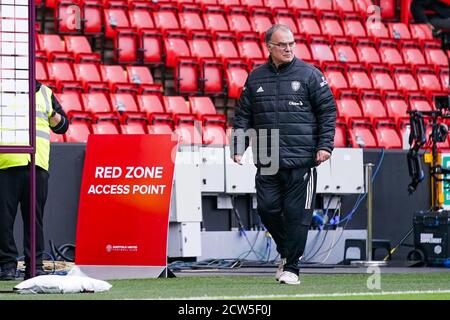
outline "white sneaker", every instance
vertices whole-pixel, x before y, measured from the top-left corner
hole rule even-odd
[[[289,271],[286,271],[282,272],[279,278],[279,282],[283,284],[287,284],[296,285],[300,284],[300,282],[299,278],[296,274]]]
[[[283,272],[284,265],[286,264],[286,259],[284,258],[279,262],[277,270],[275,275],[276,281],[279,281],[279,279],[281,275]]]

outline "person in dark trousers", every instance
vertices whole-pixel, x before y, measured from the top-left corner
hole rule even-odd
[[[413,17],[416,23],[420,23],[427,24],[432,28],[433,36],[437,37],[441,33],[442,29],[450,30],[450,6],[442,1],[434,0],[413,0],[410,7]],[[427,15],[426,11],[433,11],[433,14]]]
[[[21,211],[23,223],[25,266],[25,279],[31,278],[30,219],[30,195],[29,190],[30,154],[0,154],[0,280],[14,280],[16,275],[18,251],[14,239],[13,228],[19,204]],[[45,274],[43,267],[44,236],[43,227],[43,214],[48,191],[48,173],[50,149],[50,130],[58,134],[63,134],[67,131],[69,124],[67,117],[61,106],[50,89],[37,81],[36,86],[36,207],[36,275]]]
[[[315,190],[316,172],[312,169],[330,158],[334,145],[334,138],[336,122],[336,103],[325,77],[316,67],[296,58],[293,52],[295,44],[293,33],[287,26],[278,24],[271,27],[265,34],[265,43],[270,53],[268,62],[252,71],[247,79],[235,110],[232,158],[236,163],[241,164],[243,153],[249,144],[248,139],[242,139],[242,134],[250,129],[258,130],[267,128],[270,133],[261,135],[257,142],[252,139],[252,145],[258,144],[253,154],[257,170],[255,179],[257,196],[258,210],[261,220],[275,241],[281,260],[275,277],[280,283],[299,284],[299,260],[303,254],[312,217],[313,201]],[[271,136],[270,154],[278,154],[279,171],[265,174],[264,170],[267,166],[259,159],[263,136]],[[278,135],[279,146],[273,143],[272,135]],[[241,141],[246,141],[242,147]]]

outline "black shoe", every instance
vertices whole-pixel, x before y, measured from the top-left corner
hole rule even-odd
[[[2,268],[2,270],[0,273],[0,281],[8,281],[15,280],[16,276],[16,268]]]
[[[35,276],[47,275],[47,273],[41,268],[36,268],[35,272]],[[25,274],[24,279],[25,280],[32,278],[31,275],[31,270],[25,270]]]

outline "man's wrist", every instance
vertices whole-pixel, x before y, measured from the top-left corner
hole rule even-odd
[[[51,112],[50,118],[54,117],[56,115],[56,111],[54,110],[52,110],[52,114]]]

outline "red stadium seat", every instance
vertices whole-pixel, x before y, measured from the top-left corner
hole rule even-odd
[[[202,90],[205,95],[222,95],[224,90],[224,86],[223,81],[224,76],[223,65],[221,61],[216,59],[203,59],[201,63],[201,76],[203,84],[203,90]]]
[[[375,118],[378,118],[387,117],[386,109],[385,108],[382,101],[378,99],[368,98],[366,98],[361,100],[361,108],[363,112],[363,116],[372,120]]]
[[[93,92],[95,93],[82,94],[82,98],[84,106],[86,111],[93,113],[104,112],[110,112],[112,111],[111,106],[106,94],[102,92]]]
[[[192,113],[196,115],[198,119],[200,119],[205,115],[214,115],[217,113],[214,105],[210,97],[189,97],[189,101]]]
[[[150,125],[148,127],[148,133],[151,134],[172,134],[173,131],[172,130],[169,124],[164,124],[158,123],[160,124],[156,124]]]
[[[372,22],[367,22],[366,25],[367,30],[367,34],[369,37],[378,38],[390,38],[389,30],[388,29],[383,22],[379,21],[376,21]]]
[[[345,35],[351,37],[366,37],[366,32],[363,23],[358,19],[349,19],[343,21],[343,26]]]
[[[252,32],[253,30],[251,26],[249,21],[244,13],[236,13],[234,14],[229,14],[227,17],[228,24],[230,29],[236,32]]]
[[[265,12],[263,13],[255,14],[249,17],[250,23],[254,31],[259,33],[262,34],[266,32],[272,25],[273,24],[271,20],[271,14],[270,12],[266,13]]]
[[[83,24],[83,31],[86,36],[91,34],[96,35],[102,34],[103,24],[103,5],[95,0],[84,0],[83,15],[84,19]]]
[[[433,39],[431,27],[427,24],[410,24],[409,27],[410,27],[411,35],[412,39],[425,40],[431,40]]]
[[[182,145],[201,145],[202,143],[202,137],[196,126],[189,124],[181,124],[175,128],[174,133],[179,139],[179,144]]]
[[[315,18],[311,17],[300,17],[297,21],[299,32],[308,35],[321,35],[322,33],[320,27]]]
[[[178,32],[170,32],[164,40],[165,51],[167,55],[166,59],[166,63],[167,67],[175,68],[177,59],[182,57],[184,58],[188,58],[191,56],[186,36],[182,33]]]
[[[93,53],[90,45],[87,38],[84,36],[65,36],[64,38],[65,44],[66,42],[67,51],[72,52],[75,56],[75,61],[79,63],[82,62],[94,62],[96,63],[101,61],[101,56],[97,53]]]
[[[122,30],[117,33],[115,39],[115,60],[117,63],[128,64],[132,64],[138,62],[138,56],[139,38],[137,33],[131,30]]]
[[[145,112],[150,114],[153,113],[163,113],[165,112],[164,108],[160,99],[157,95],[145,94],[147,95],[138,95],[137,97],[139,108],[141,112]]]
[[[157,66],[163,64],[165,55],[164,56],[164,51],[163,46],[162,37],[161,33],[157,30],[145,29],[145,31],[142,31],[140,35],[141,42],[140,49],[142,51],[143,59],[142,59],[144,64],[149,64]]]
[[[357,67],[354,68],[352,67],[348,69],[347,76],[349,81],[349,85],[351,88],[362,89],[372,89],[372,83],[365,69]]]
[[[181,28],[187,30],[185,31],[196,30],[204,30],[204,25],[200,15],[201,10],[193,10],[192,8],[188,11],[180,12],[178,16],[179,17],[180,25]]]
[[[135,66],[127,65],[126,68],[128,76],[128,78],[130,83],[136,83],[137,85],[146,84],[152,84],[154,83],[152,75],[149,69],[145,66]]]
[[[367,120],[361,119],[354,119],[350,120],[350,126],[349,130],[350,136],[350,142],[353,147],[358,148],[374,148],[378,147],[376,139],[373,133],[373,129],[371,123]]]
[[[396,89],[394,81],[391,76],[389,72],[390,71],[382,70],[377,71],[373,70],[371,74],[371,77],[374,89],[387,90],[394,90]]]
[[[121,124],[120,126],[120,130],[122,134],[146,134],[144,126],[140,123],[136,122],[132,122],[132,123],[125,124]]]
[[[351,0],[333,0],[333,8],[340,11],[345,12],[354,12],[355,10],[355,9]]]
[[[111,99],[111,102],[113,111],[126,112],[137,112],[141,111],[139,110],[136,102],[135,99],[132,94],[128,93],[120,93],[116,94],[112,94],[110,95]]]
[[[402,149],[402,140],[397,131],[395,122],[393,120],[385,119],[379,119],[374,121],[375,132],[375,136],[377,141],[378,146],[383,148],[390,149]]]
[[[384,63],[388,65],[392,65],[403,64],[403,60],[402,56],[399,51],[396,47],[386,46],[381,46],[379,49],[381,59],[382,63]]]
[[[293,47],[293,51],[296,57],[300,59],[308,61],[313,59],[310,51],[307,42],[300,38],[296,38],[296,44],[294,48]]]
[[[429,70],[426,69],[417,71],[417,80],[420,90],[427,91],[440,91],[442,90],[440,82],[438,77],[435,73],[433,69]]]
[[[214,146],[223,146],[228,144],[229,143],[228,138],[222,125],[212,124],[210,124],[202,127],[202,135],[203,145]]]
[[[174,11],[170,10],[160,10],[153,12],[153,16],[156,28],[159,28],[163,30],[168,29],[179,29],[180,27],[177,17]]]
[[[197,60],[193,59],[181,58],[177,60],[177,65],[174,72],[174,88],[177,94],[199,94],[199,85],[198,81],[200,76],[199,73],[199,66]]]
[[[68,130],[65,134],[65,138],[66,142],[79,142],[86,143],[88,139],[89,134],[91,133],[89,125],[85,122],[78,121],[76,122],[72,122],[69,126]]]
[[[286,4],[285,4],[284,0],[264,0],[264,7],[273,8],[286,8]]]
[[[128,78],[126,73],[122,66],[118,65],[101,65],[101,69],[100,69],[103,81],[109,83],[109,86],[112,92],[127,91],[131,91],[135,90],[136,85],[128,83]]]
[[[237,42],[237,46],[239,54],[240,57],[246,59],[263,59],[264,57],[263,53],[260,47],[260,41],[256,38],[249,36],[251,37],[243,37]]]
[[[353,99],[348,98],[344,98],[336,101],[337,106],[337,110],[339,117],[343,117],[344,118],[346,122],[350,119],[356,117],[362,117],[362,112],[360,107],[357,101]]]
[[[46,68],[46,64],[40,61],[36,61],[36,78],[38,81],[47,80],[48,78],[48,76]]]
[[[405,70],[403,71],[401,70],[397,72],[394,72],[394,79],[398,90],[409,91],[417,91],[419,88],[414,76],[412,73]]]
[[[233,98],[239,98],[243,87],[247,78],[248,74],[246,66],[238,64],[234,64],[228,66],[225,72],[228,85],[228,97]]]
[[[338,61],[346,63],[347,62],[358,62],[358,59],[355,52],[354,52],[352,44],[346,43],[345,42],[340,44],[336,42],[333,48],[336,59]]]
[[[82,13],[79,6],[74,6],[74,1],[66,1],[58,1],[57,7],[55,10],[55,22],[56,32],[59,34],[69,33],[72,34],[80,33],[82,31],[82,27],[81,23]],[[76,21],[77,17],[81,19]]]
[[[444,51],[442,49],[432,48],[427,48],[423,51],[425,51],[425,56],[428,64],[430,64],[436,66],[441,66],[448,67],[448,58]]]
[[[339,20],[335,19],[321,19],[320,21],[320,25],[322,32],[323,35],[326,35],[336,37],[340,37],[344,36],[344,32],[340,24]]]
[[[301,10],[305,9],[309,9],[309,5],[308,0],[286,0],[286,4],[287,8],[290,8],[296,10],[300,9]]]
[[[379,57],[378,51],[375,47],[371,46],[356,46],[356,51],[358,58],[361,63],[365,63],[367,65],[376,64],[381,62],[380,55]]]
[[[319,40],[320,41],[314,41],[313,39],[313,41],[310,46],[310,47],[312,54],[313,59],[321,62],[324,61],[336,61],[333,53],[329,45],[329,43]]]
[[[337,148],[345,148],[348,146],[347,137],[347,128],[345,122],[341,119],[337,119],[334,140],[334,147]]]
[[[336,69],[338,70],[328,70],[324,71],[324,75],[326,78],[330,87],[336,95],[337,91],[341,89],[347,89],[348,87],[348,83],[344,73],[343,70]]]
[[[68,90],[77,90],[81,91],[82,87],[80,81],[75,81],[75,77],[73,73],[72,66],[69,62],[54,62],[52,63],[47,63],[47,67],[49,79],[55,81],[59,91]]]
[[[297,25],[295,21],[296,19],[293,12],[292,12],[288,9],[283,8],[279,8],[274,10],[275,11],[274,16],[274,20],[276,24],[283,24],[287,26],[294,33],[292,34],[297,34],[299,31],[297,27]]]
[[[407,25],[403,23],[388,23],[388,28],[392,39],[411,39],[411,35],[409,31],[408,25]]]
[[[74,61],[73,54],[70,52],[66,52],[65,42],[61,39],[59,35],[51,34],[39,34],[38,37],[39,43],[39,47],[46,52],[47,57],[49,61],[61,61],[63,60]]]
[[[225,33],[224,34],[220,34],[213,43],[213,47],[215,54],[216,57],[224,59],[233,58],[239,58],[239,54],[237,50],[234,41],[235,39],[231,34]]]
[[[165,96],[163,97],[163,101],[165,108],[166,112],[172,113],[173,115],[178,114],[190,114],[189,106],[185,100],[182,96]]]
[[[379,3],[379,7],[381,10],[381,17],[384,19],[394,19],[396,14],[396,0],[381,0],[377,3]]]
[[[416,47],[408,47],[402,49],[403,59],[405,64],[408,64],[412,66],[422,65],[426,65],[426,61],[421,49]]]
[[[92,129],[94,134],[119,134],[117,126],[112,123],[113,122],[106,121],[102,122],[96,123],[92,125]]]
[[[206,9],[206,11],[203,16],[203,20],[205,25],[205,29],[215,31],[227,31],[229,30],[227,21],[226,20],[225,16],[225,12],[221,9],[214,6],[210,10]]]
[[[125,8],[119,7],[113,7],[108,9],[104,9],[105,32],[105,36],[109,38],[113,38],[116,36],[116,32],[120,29],[124,28],[128,29],[130,28],[130,24],[127,11]]]
[[[74,65],[74,69],[76,77],[79,80],[83,83],[84,91],[88,92],[91,90],[104,90],[108,89],[107,83],[103,82],[97,65],[93,63],[82,63]]]
[[[80,96],[78,92],[71,91],[71,92],[56,94],[56,96],[62,107],[65,112],[67,113],[71,111],[76,111],[83,112],[84,110],[83,105],[81,101]]]
[[[215,56],[214,52],[211,46],[211,37],[212,36],[207,33],[195,33],[194,35],[193,33],[191,40],[188,41],[189,47],[191,54],[193,57],[202,58],[214,58]]]
[[[386,102],[386,107],[389,118],[390,117],[394,118],[396,122],[397,122],[399,118],[406,117],[408,116],[407,112],[408,108],[408,106],[405,100],[401,98],[395,98],[391,99],[386,99],[385,104]]]
[[[333,8],[332,3],[333,5],[332,1],[326,0],[309,0],[311,10],[312,9],[314,9],[322,11],[323,10],[332,10]]]
[[[419,98],[410,98],[410,108],[411,110],[426,111],[432,111],[433,109],[432,105],[429,102],[426,98],[422,97],[417,97]]]
[[[130,25],[135,28],[138,32],[142,29],[151,29],[155,28],[155,23],[154,25],[153,19],[149,10],[145,8],[134,8],[136,9],[130,11],[129,13],[130,19]]]
[[[263,0],[240,0],[241,4],[241,5],[246,6],[249,8],[256,7],[263,7],[264,5]]]

